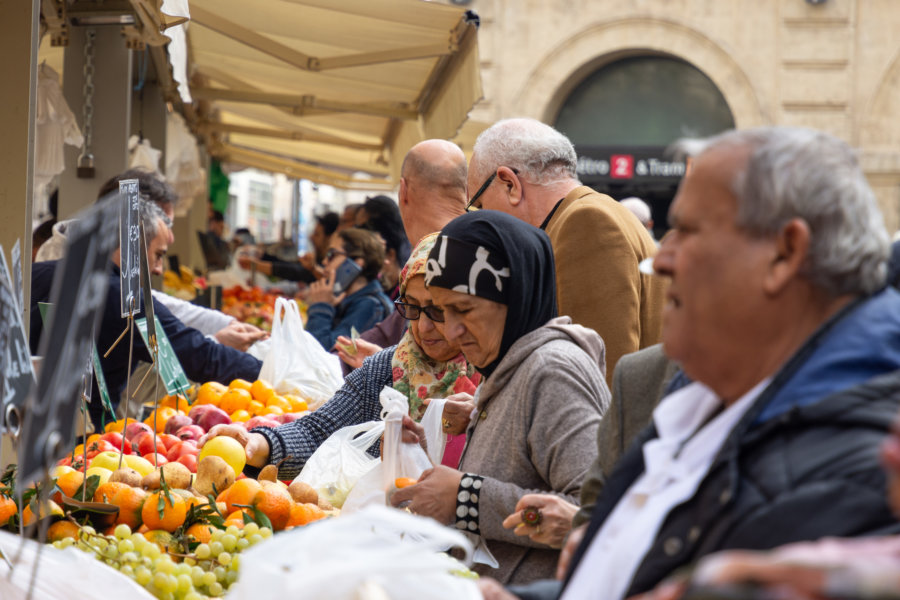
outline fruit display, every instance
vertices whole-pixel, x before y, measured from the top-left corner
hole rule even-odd
[[[166,270],[163,275],[163,291],[168,294],[184,300],[190,301],[197,297],[198,291],[206,288],[206,282],[204,278],[196,276],[192,269],[181,264],[178,272],[170,270]]]
[[[201,385],[193,394],[192,402],[185,396],[165,396],[143,422],[132,419],[109,423],[102,434],[91,435],[53,468],[46,502],[38,508],[38,485],[24,492],[21,513],[14,499],[14,465],[0,480],[0,525],[16,531],[20,521],[27,526],[42,518],[50,521],[47,541],[59,548],[73,548],[87,552],[136,581],[159,599],[192,600],[222,596],[238,578],[241,551],[260,542],[277,532],[305,525],[338,513],[307,484],[279,482],[274,464],[262,470],[257,480],[244,476],[244,447],[232,437],[218,436],[199,448],[198,440],[215,425],[225,423],[251,428],[260,425],[275,426],[302,417],[308,408],[303,398],[277,395],[269,382],[236,379],[228,386],[212,382]]]
[[[274,311],[275,301],[282,295],[272,291],[265,291],[257,286],[251,287],[235,286],[222,290],[222,312],[227,314],[243,322],[249,323],[270,332]],[[305,324],[307,306],[301,299],[296,298],[303,319]]]

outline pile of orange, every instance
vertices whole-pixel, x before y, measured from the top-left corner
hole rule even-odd
[[[184,523],[187,513],[187,507],[183,498],[175,493],[156,492],[149,495],[144,502],[141,513],[143,524],[150,530],[161,530],[169,532],[173,532]]]
[[[260,482],[249,478],[239,480],[220,494],[216,501],[225,504],[228,523],[243,526],[243,512],[252,513],[249,507],[254,507],[267,516],[275,532],[323,518],[327,515],[315,505],[295,503],[282,483],[264,481]]]
[[[214,382],[207,382],[200,386],[195,404],[213,404],[228,413],[232,420],[244,422],[255,416],[268,416],[289,413],[302,412],[308,409],[308,403],[297,395],[278,395],[271,384],[264,380],[257,380],[252,383],[243,379],[235,379],[227,386]]]

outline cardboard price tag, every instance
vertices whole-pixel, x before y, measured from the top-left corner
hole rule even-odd
[[[0,429],[5,428],[15,432],[20,425],[18,418],[12,415],[21,415],[23,406],[34,382],[34,375],[28,343],[25,333],[18,302],[15,295],[3,248],[0,245],[0,351],[0,376],[2,376],[2,396],[0,402]]]
[[[190,383],[158,318],[154,317],[157,338],[158,352],[156,359],[156,368],[163,382],[167,393],[171,395],[184,393],[189,387]],[[137,318],[135,323],[145,343],[150,348],[147,318]]]
[[[74,446],[76,414],[80,407],[85,365],[94,342],[94,332],[99,326],[101,312],[105,307],[109,282],[108,261],[117,244],[118,205],[114,198],[100,202],[78,215],[68,231],[65,255],[56,268],[50,299],[55,307],[47,334],[43,339],[41,353],[44,357],[36,394],[31,395],[25,406],[25,415],[20,441],[18,488],[23,490],[32,482],[40,479],[48,468]]]
[[[140,283],[140,270],[139,263],[141,255],[140,244],[140,208],[139,183],[137,178],[119,181],[119,238],[121,253],[120,267],[121,301],[121,317],[137,314],[140,309],[138,298]]]

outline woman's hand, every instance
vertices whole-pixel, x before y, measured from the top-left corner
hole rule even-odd
[[[346,293],[335,296],[333,290],[334,285],[332,273],[327,271],[325,277],[310,284],[309,291],[307,295],[306,302],[310,305],[317,303],[324,303],[335,306],[341,302],[345,297]]]
[[[518,597],[509,592],[497,581],[491,578],[483,577],[476,582],[484,600],[518,600]]]
[[[361,339],[356,339],[356,348],[354,352],[353,347],[353,343],[351,339],[344,336],[338,336],[337,341],[334,347],[337,351],[340,358],[343,362],[354,368],[359,368],[362,364],[365,358],[369,357],[382,350],[380,346]]]
[[[545,544],[554,548],[561,548],[566,536],[571,530],[573,517],[578,512],[578,507],[554,495],[548,494],[527,494],[518,501],[514,512],[505,519],[502,524],[507,529],[514,528],[514,535],[529,536],[532,541]],[[522,513],[527,507],[537,507],[541,516],[540,523],[536,525],[529,525],[523,522]]]
[[[268,442],[264,436],[258,433],[250,433],[241,426],[220,424],[211,428],[198,442],[198,447],[202,448],[205,443],[218,436],[226,436],[234,439],[241,443],[244,447],[246,458],[246,463],[254,467],[260,468],[268,464],[269,452]]]
[[[445,466],[438,466],[424,471],[416,484],[395,491],[390,500],[395,507],[405,502],[409,502],[407,507],[412,513],[430,517],[445,525],[451,524],[456,519],[456,508],[457,492],[463,474],[459,471]]]
[[[443,429],[443,433],[453,435],[459,435],[465,433],[475,406],[474,398],[470,394],[464,393],[459,393],[447,397],[444,405],[442,417]],[[426,406],[430,403],[431,399],[425,399],[423,402]]]

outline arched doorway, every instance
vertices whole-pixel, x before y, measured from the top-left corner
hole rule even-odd
[[[734,117],[723,95],[709,77],[688,62],[667,55],[643,55],[626,57],[604,65],[583,79],[561,104],[554,126],[568,136],[575,145],[579,158],[579,178],[586,184],[617,199],[633,196],[641,197],[650,205],[658,235],[664,230],[665,216],[685,168],[684,163],[666,155],[665,148],[680,138],[709,136],[734,127]]]

